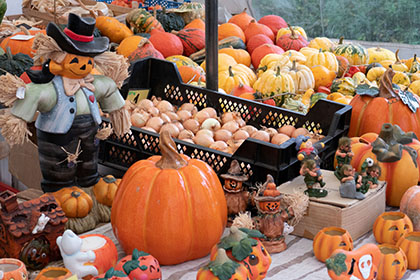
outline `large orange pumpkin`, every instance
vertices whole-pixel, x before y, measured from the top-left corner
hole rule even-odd
[[[407,269],[408,262],[404,251],[400,248],[394,245],[387,244],[383,244],[378,246],[381,252],[381,260],[378,269],[378,279],[388,280],[401,279],[404,275]]]
[[[413,230],[416,231],[420,231],[420,186],[412,186],[405,192],[401,200],[400,205],[400,211],[406,214],[411,220],[413,224]]]
[[[8,37],[7,37],[1,42],[0,46],[4,51],[8,47],[10,47],[12,54],[15,55],[18,53],[22,53],[28,55],[31,57],[35,56],[34,55],[34,51],[32,48],[33,42],[35,38],[35,35],[38,33],[46,34],[46,30],[28,30],[24,28],[21,29],[24,31],[16,33]],[[16,40],[12,39],[17,35],[23,35],[34,36],[28,40]]]
[[[381,175],[378,180],[387,181],[386,194],[386,204],[392,206],[399,206],[402,197],[406,190],[417,183],[419,179],[419,160],[415,152],[420,150],[420,146],[416,140],[407,145],[399,144],[409,140],[409,134],[404,134],[408,137],[403,140],[398,135],[404,133],[396,126],[389,124],[384,124],[378,138],[374,142],[370,142],[366,139],[375,139],[372,133],[367,134],[365,138],[363,134],[360,138],[354,139],[351,148],[354,154],[351,164],[360,173],[362,165],[368,157],[376,160],[381,168]]]
[[[420,139],[420,108],[414,114],[408,106],[403,103],[398,96],[392,89],[392,84],[393,70],[389,68],[384,74],[380,82],[379,93],[378,97],[373,97],[365,95],[357,95],[352,98],[350,105],[353,107],[349,132],[350,137],[358,136],[370,132],[380,133],[379,132],[383,123],[388,123],[397,124],[405,131],[413,131]],[[418,101],[419,99],[415,94],[414,96]]]
[[[227,222],[227,205],[221,184],[216,174],[209,165],[202,161],[178,154],[175,145],[168,132],[163,132],[160,137],[160,149],[163,156],[152,156],[145,160],[138,161],[129,168],[122,179],[113,203],[111,218],[114,233],[127,255],[132,252],[134,248],[148,252],[158,259],[161,265],[171,265],[199,258],[207,255],[220,238]]]
[[[412,233],[407,233],[402,236],[397,243],[396,246],[401,248],[403,250],[407,257],[408,263],[408,269],[414,269],[412,270],[420,269],[420,232],[410,232]]]
[[[408,216],[401,212],[385,212],[380,215],[376,218],[373,228],[373,233],[377,242],[380,244],[386,243],[389,244],[396,244],[401,236],[405,233],[413,231],[413,226],[411,221]]]
[[[342,228],[334,227],[326,227],[319,231],[313,240],[313,249],[315,257],[321,262],[325,262],[331,255],[333,251],[337,249],[341,249],[351,251],[353,248],[353,241],[348,231]]]

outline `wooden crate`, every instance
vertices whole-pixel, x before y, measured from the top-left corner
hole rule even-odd
[[[381,182],[377,189],[369,190],[364,200],[351,199],[341,198],[338,190],[340,183],[333,173],[333,171],[321,170],[326,184],[325,189],[329,192],[326,198],[310,198],[310,201],[307,213],[297,226],[292,234],[311,239],[323,228],[333,226],[344,228],[349,232],[354,240],[355,240],[372,229],[374,222],[379,215],[385,211],[385,197],[386,182]],[[307,190],[302,176],[298,176],[293,180],[279,186],[279,191],[283,193],[292,193]]]

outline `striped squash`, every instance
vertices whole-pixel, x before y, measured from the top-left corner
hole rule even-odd
[[[145,9],[141,8],[139,9],[135,9],[128,13],[126,17],[126,21],[129,25],[131,29],[135,34],[138,33],[149,33],[154,29],[160,29],[161,31],[165,31],[164,30],[160,22],[148,12]]]
[[[329,70],[337,73],[339,69],[339,64],[337,59],[335,55],[332,53],[328,51],[322,51],[320,48],[319,52],[313,54],[309,54],[309,55],[305,63],[306,66],[311,67],[316,65],[320,65],[324,66],[329,69]]]
[[[277,69],[270,69],[264,72],[257,80],[254,84],[253,88],[257,91],[261,93],[262,97],[265,98],[273,97],[274,101],[275,101],[277,106],[281,106],[283,103],[285,98],[280,93],[295,93],[295,88],[293,78],[289,74],[285,73],[281,73],[280,68],[281,67],[277,67]]]
[[[176,67],[183,66],[189,66],[198,67],[199,65],[191,59],[188,57],[181,55],[175,55],[164,58],[167,60],[173,62],[178,66]]]
[[[351,66],[352,65],[357,65],[366,64],[368,61],[368,53],[366,49],[360,45],[355,43],[343,43],[344,37],[341,37],[338,44],[334,50],[334,53],[337,55],[343,56],[347,58]]]
[[[185,29],[178,31],[172,31],[172,33],[176,34],[181,40],[183,44],[184,48],[184,54],[185,56],[189,56],[192,54],[205,48],[205,32],[202,30],[197,28],[193,28],[191,29]]]

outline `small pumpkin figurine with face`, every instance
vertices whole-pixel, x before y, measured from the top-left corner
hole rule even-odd
[[[161,279],[162,277],[160,265],[157,259],[151,255],[145,252],[134,249],[132,255],[129,255],[120,260],[115,267],[116,270],[122,270],[128,275],[129,279],[136,279],[153,280]]]
[[[223,187],[227,204],[229,219],[230,221],[237,214],[245,211],[248,205],[250,198],[250,193],[244,189],[243,182],[248,181],[248,176],[243,174],[241,170],[240,166],[237,160],[233,160],[227,173],[220,176],[224,179],[224,183]]]
[[[19,259],[23,261],[28,269],[37,270],[44,268],[49,262],[49,258],[51,254],[50,245],[49,241],[44,237],[40,236],[39,238],[33,239],[23,246],[20,254]]]

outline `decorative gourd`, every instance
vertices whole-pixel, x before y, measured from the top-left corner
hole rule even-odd
[[[2,278],[2,280],[11,280],[24,279],[28,279],[28,274],[25,266],[23,262],[17,259],[9,258],[4,258],[0,259],[0,269],[3,273]]]
[[[343,228],[335,227],[327,227],[320,230],[316,235],[313,240],[313,249],[315,257],[320,261],[324,262],[330,257],[334,250],[341,249],[349,251],[353,250],[353,241],[349,232]]]
[[[270,69],[266,71],[258,78],[253,87],[256,91],[260,92],[263,98],[268,98],[272,96],[277,106],[281,106],[284,101],[284,95],[280,95],[283,93],[294,93],[295,91],[294,83],[292,78],[289,74],[285,73],[281,73],[281,69],[282,68],[278,67],[274,70]]]
[[[326,264],[328,271],[328,273],[332,280],[350,280],[355,279],[376,280],[378,269],[381,258],[381,253],[377,245],[369,243],[364,245],[357,250],[349,251],[338,249],[334,251],[330,258],[326,260]]]
[[[296,33],[290,25],[289,26],[291,32],[283,35],[276,40],[276,45],[280,46],[283,49],[287,51],[288,50],[294,50],[298,51],[302,48],[308,46],[308,41],[301,35]]]
[[[398,241],[396,245],[397,247],[401,248],[404,252],[407,258],[408,264],[408,269],[417,270],[415,269],[420,269],[420,261],[419,263],[420,255],[420,232],[411,232],[409,233],[405,233]]]
[[[113,202],[114,197],[120,183],[121,179],[117,179],[113,176],[111,175],[107,175],[107,176],[100,178],[100,180],[95,184],[93,188],[93,192],[97,201],[100,203],[108,206],[111,207]]]
[[[196,18],[184,27],[184,29],[200,29],[204,31],[205,33],[205,23],[202,19],[198,18]]]
[[[337,62],[338,60],[339,67],[337,75],[337,77],[342,77],[348,71],[350,66],[349,63],[348,59],[342,56],[336,56]]]
[[[357,65],[366,64],[368,61],[368,53],[366,49],[360,45],[355,43],[347,43],[345,44],[343,43],[344,37],[340,37],[339,43],[338,44],[334,50],[335,55],[340,55],[346,57],[351,65]]]
[[[395,53],[395,55],[396,61],[391,65],[392,69],[396,71],[405,72],[409,70],[409,68],[400,60],[398,55],[399,51],[399,49],[397,49]]]
[[[52,193],[58,203],[65,213],[67,217],[72,218],[82,218],[88,215],[91,210],[93,206],[93,202],[91,197],[85,192],[81,189],[75,186],[73,187],[68,187]]]
[[[164,58],[167,60],[173,62],[177,65],[177,67],[184,65],[185,66],[189,66],[198,67],[199,65],[191,59],[188,57],[181,55],[173,55],[175,56],[171,56]]]
[[[249,53],[245,50],[241,49],[235,49],[232,47],[228,47],[230,48],[224,48],[219,50],[219,53],[224,53],[229,55],[233,57],[237,63],[243,64],[247,66],[248,67],[250,67],[251,63],[251,57]]]
[[[111,42],[118,43],[118,44],[124,39],[135,34],[124,24],[120,22],[115,18],[114,17],[102,16],[98,16],[96,19],[96,25],[95,23],[96,28],[98,28],[102,35],[107,37],[109,38]]]
[[[304,47],[299,50],[300,54],[301,52],[307,59],[310,55],[315,54],[319,52],[319,49],[316,49],[308,47]]]
[[[406,73],[398,71],[395,71],[395,73],[392,79],[392,83],[400,85],[409,86],[411,82],[409,77]]]
[[[206,82],[206,76],[204,71],[200,66],[194,67],[196,66],[182,65],[177,67],[180,74],[183,82],[188,83],[194,81],[199,81]]]
[[[273,41],[275,36],[274,35],[270,28],[263,24],[258,23],[257,21],[253,19],[249,24],[245,30],[244,31],[244,35],[245,33],[246,40],[248,40],[253,36],[259,34],[263,34],[267,36]]]
[[[51,253],[51,247],[49,241],[44,237],[39,237],[31,240],[24,245],[19,254],[19,259],[26,265],[27,269],[35,270],[39,270],[47,266],[50,260]]]
[[[305,64],[305,63],[307,59],[302,53],[294,50],[287,50],[283,55],[288,57],[290,61],[296,61],[296,62],[301,64]]]
[[[218,72],[226,70],[230,67],[228,66],[233,66],[237,64],[236,60],[232,57],[229,55],[224,53],[220,53],[219,55],[218,53]],[[206,61],[204,61],[200,66],[206,71]]]
[[[171,32],[175,34],[181,39],[184,49],[184,54],[185,56],[189,56],[198,51],[202,50],[205,46],[205,33],[203,30],[199,29],[182,29],[184,30],[176,31]]]
[[[160,265],[156,258],[149,254],[145,252],[134,249],[132,255],[129,255],[121,259],[115,267],[116,270],[124,271],[128,275],[129,279],[162,279],[162,274],[161,270]]]
[[[409,89],[410,91],[418,96],[420,96],[420,80],[416,80],[414,81],[409,85]]]
[[[155,29],[151,31],[151,36],[149,40],[152,43],[156,50],[158,50],[165,58],[174,55],[182,55],[184,51],[183,43],[179,37],[171,33]]]
[[[245,74],[249,81],[249,85],[252,86],[254,86],[253,85],[257,79],[257,76],[254,71],[250,68],[243,64],[238,63],[238,64],[232,66],[232,70],[237,72],[241,72]]]
[[[238,25],[244,32],[252,20],[256,20],[246,12],[247,9],[245,8],[242,12],[238,14],[231,17],[228,21],[229,23],[233,23],[237,25]]]
[[[374,63],[379,63],[382,61],[386,60],[395,61],[395,53],[387,49],[379,47],[375,47],[377,48],[368,48],[367,50],[369,57],[367,64]]]
[[[320,65],[324,66],[330,70],[330,71],[337,72],[339,71],[339,64],[337,59],[335,55],[332,53],[328,51],[323,51],[320,49],[318,53],[310,55],[308,57],[305,63],[306,66],[311,67],[316,65]]]
[[[231,23],[227,22],[229,23],[224,23],[218,26],[218,39],[219,41],[226,38],[233,36],[239,37],[239,38],[245,42],[246,42],[246,38],[243,30],[237,25],[233,23]]]
[[[409,72],[411,73],[415,73],[420,71],[420,63],[417,59],[417,55],[415,53],[414,55],[413,64],[412,62],[410,69],[409,67]]]
[[[232,70],[232,66],[229,66],[228,70],[218,72],[219,87],[223,89],[224,91],[228,93],[232,91],[234,87],[240,85],[238,84],[243,84],[250,85],[249,79],[248,78],[245,73],[238,71],[234,71]]]
[[[251,96],[253,97],[252,100],[255,99],[254,94],[256,91],[251,86],[244,84],[240,83],[237,87],[236,85],[229,94],[239,97],[247,99],[249,99],[250,98],[245,98],[245,96]]]
[[[381,129],[382,124],[388,122],[399,125],[403,131],[413,131],[420,138],[420,110],[418,109],[414,112],[400,100],[399,96],[392,90],[392,79],[393,75],[392,70],[388,69],[383,75],[380,82],[379,95],[376,97],[365,95],[356,95],[352,100],[351,104],[353,108],[349,132],[349,137],[359,136],[369,132],[379,133]],[[370,81],[370,73],[376,68],[372,68],[367,76]]]
[[[147,39],[143,38],[137,46],[137,48],[127,57],[129,62],[131,62],[147,57],[152,57],[160,59],[164,59],[164,56],[157,50],[155,48],[151,42]]]
[[[196,2],[184,2],[182,5],[177,8],[173,9],[171,9],[171,12],[174,12],[182,16],[186,24],[188,24],[193,20],[199,18],[204,19],[205,15],[205,11],[204,4]]]
[[[165,31],[164,30],[160,22],[151,14],[144,9],[142,8],[138,8],[140,9],[134,9],[127,14],[126,18],[126,22],[130,27],[131,30],[135,33],[149,33],[154,29],[160,29],[161,31]]]
[[[164,131],[160,136],[159,146],[163,156],[153,156],[147,159],[136,162],[126,172],[122,180],[113,203],[111,215],[111,222],[114,233],[125,252],[132,252],[134,248],[148,252],[158,259],[161,265],[175,264],[202,257],[208,254],[212,246],[217,243],[223,232],[227,221],[227,208],[223,190],[216,173],[203,161],[178,154],[175,145],[168,132]]]
[[[321,51],[326,51],[331,52],[334,50],[335,46],[335,45],[331,40],[326,37],[316,37],[309,42],[308,47],[323,50]]]
[[[196,279],[199,280],[249,280],[249,274],[247,268],[242,264],[236,262],[229,259],[224,248],[219,248],[216,255],[215,259],[199,269],[197,275]]]
[[[93,279],[102,280],[114,280],[118,279],[125,280],[130,280],[130,279],[124,272],[119,270],[115,270],[114,268],[110,268],[106,273],[101,274],[96,277],[91,278]]]
[[[43,269],[42,269],[36,277],[35,280],[49,280],[47,279],[54,280],[64,280],[69,278],[72,274],[67,268],[63,267],[47,267]]]
[[[415,154],[416,151],[420,150],[420,146],[417,141],[412,141],[413,137],[412,133],[403,133],[400,128],[385,122],[378,137],[382,139],[377,139],[373,142],[369,142],[363,134],[359,140],[355,139],[355,143],[352,144],[352,150],[355,155],[352,159],[351,164],[356,170],[360,171],[363,163],[369,157],[375,160],[381,168],[381,175],[378,180],[387,181],[386,194],[386,204],[392,206],[399,206],[401,198],[406,190],[412,186],[417,184],[419,177],[419,173],[418,164],[419,160]],[[412,142],[411,144],[406,144]]]
[[[336,77],[336,73],[335,72],[330,70],[324,66],[320,65],[315,65],[310,68],[314,76],[315,82],[315,89],[316,89],[321,86],[327,86],[331,85],[333,81]]]
[[[246,49],[246,45],[245,44],[240,38],[233,36],[232,36],[219,41],[218,44],[218,49],[227,48],[231,46],[236,49]],[[197,52],[196,52],[189,56],[191,59],[198,63],[202,63],[205,59],[206,55],[205,47],[203,49]]]
[[[217,250],[221,248],[225,249],[227,254],[230,259],[244,265],[248,270],[250,280],[260,280],[264,279],[271,264],[271,257],[267,250],[259,239],[265,237],[257,230],[251,230],[244,228],[239,228],[232,226],[229,234],[221,239],[220,242],[213,247],[210,254],[210,260],[213,261],[216,259]]]
[[[284,50],[278,46],[269,44],[263,44],[255,49],[252,53],[251,56],[252,66],[253,64],[254,69],[256,69],[260,67],[262,59],[267,55],[272,54],[283,54]]]
[[[142,42],[143,39],[147,39],[145,38],[137,35],[133,35],[122,40],[116,50],[117,53],[123,55],[124,57],[128,57],[131,53],[137,49],[140,42]]]
[[[296,26],[292,26],[290,27],[286,27],[279,29],[276,35],[276,36],[275,40],[277,41],[280,37],[286,34],[290,34],[291,32],[291,28],[293,29],[295,33],[302,35],[307,41],[307,35],[305,31],[302,27]]]
[[[413,57],[409,59],[404,62],[409,70],[410,69],[411,69],[414,59],[414,57]],[[416,61],[420,63],[420,58],[418,57],[416,57]]]
[[[420,186],[412,186],[405,192],[400,202],[400,211],[404,213],[409,217],[413,224],[413,230],[416,231],[420,231],[420,202],[419,204],[420,198]]]
[[[267,26],[272,30],[273,34],[277,34],[278,30],[282,28],[286,28],[288,25],[285,20],[281,17],[277,15],[268,15],[264,16],[258,20],[258,23],[263,24]]]
[[[307,66],[295,63],[297,62],[293,60],[291,68],[286,66],[286,67],[281,70],[285,72],[291,76],[294,82],[295,89],[296,93],[300,94],[311,88],[314,88],[315,84],[315,81],[314,76],[311,70]]]
[[[396,244],[400,237],[405,233],[413,231],[413,224],[408,216],[401,212],[385,212],[377,217],[373,226],[373,233],[377,242],[380,244],[386,243],[389,244]]]
[[[27,28],[21,27],[22,31],[14,34],[3,39],[1,43],[0,42],[0,47],[4,50],[6,50],[9,46],[12,54],[15,55],[19,53],[28,55],[32,58],[34,55],[34,51],[32,47],[34,39],[36,39],[34,37],[28,40],[18,40],[12,39],[17,35],[30,35],[35,36],[37,33],[46,34],[46,30],[28,30],[26,29]]]
[[[391,280],[396,279],[398,280],[402,278],[406,272],[408,263],[407,258],[403,250],[395,245],[387,244],[382,244],[378,246],[381,252],[381,260],[378,268],[378,272],[377,279]]]
[[[273,41],[266,35],[264,34],[257,34],[248,39],[247,44],[247,50],[252,56],[253,51],[258,47],[264,44],[267,44],[274,45]]]
[[[10,47],[7,47],[6,52],[5,54],[0,55],[0,75],[5,75],[6,73],[7,72],[13,75],[20,76],[27,70],[31,68],[33,65],[33,59],[29,56],[25,54],[19,53],[13,55],[11,51]]]
[[[161,24],[163,28],[166,32],[170,32],[173,30],[179,31],[185,27],[185,22],[183,18],[179,15],[175,13],[169,13],[167,12],[165,6],[163,9],[156,12],[156,18]]]
[[[379,82],[381,79],[386,70],[385,68],[381,66],[382,67],[374,67],[370,69],[369,70],[366,76],[369,81],[374,81]]]

